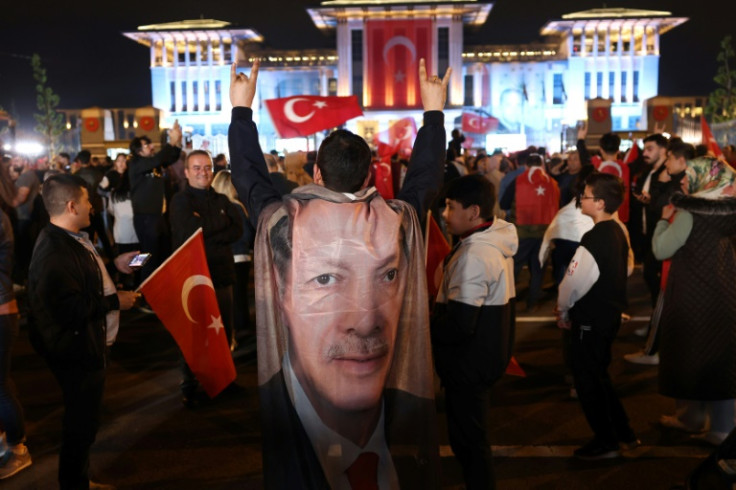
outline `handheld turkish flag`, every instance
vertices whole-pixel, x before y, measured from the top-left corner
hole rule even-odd
[[[265,102],[275,127],[281,138],[288,138],[309,136],[319,131],[332,128],[363,114],[356,96],[341,97],[337,96],[308,96],[304,95],[284,98],[266,100]]]
[[[397,153],[404,157],[410,155],[417,132],[416,121],[411,117],[407,117],[394,122],[387,131],[381,131],[376,137],[379,157],[383,159]]]
[[[467,112],[462,112],[462,131],[466,133],[485,134],[497,129],[500,121],[494,117],[484,117],[478,114]]]
[[[451,248],[439,226],[433,217],[430,210],[428,210],[425,237],[425,262],[429,295],[432,302],[436,297],[439,289],[441,278],[439,272],[445,258],[450,252]]]
[[[719,158],[723,156],[722,152],[714,137],[704,116],[701,117],[702,144],[706,145],[716,158]]]
[[[202,229],[200,228],[140,286],[140,290],[163,324],[171,334],[181,350],[191,370],[197,378],[209,397],[214,397],[236,379],[236,373],[206,260]]]
[[[381,160],[374,163],[375,176],[374,181],[374,185],[381,196],[386,200],[394,199],[393,181],[392,170],[390,161]]]

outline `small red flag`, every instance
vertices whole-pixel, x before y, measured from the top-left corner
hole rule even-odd
[[[281,138],[288,138],[309,136],[319,131],[332,128],[363,114],[356,96],[310,96],[305,95],[283,98],[266,100],[265,102],[275,127]]]
[[[236,373],[206,260],[202,229],[200,228],[155,271],[139,288],[161,321],[174,338],[182,352],[190,368],[208,395],[213,398],[236,379]]]
[[[445,258],[451,251],[451,247],[447,241],[439,226],[429,210],[427,217],[425,240],[425,261],[429,296],[433,301],[439,290],[441,278],[439,272]]]
[[[411,117],[407,117],[394,122],[387,131],[381,131],[375,138],[377,142],[378,154],[383,160],[388,160],[390,156],[398,153],[402,157],[410,156],[417,133],[416,121]]]
[[[701,117],[702,144],[706,145],[716,158],[719,158],[723,156],[723,154],[710,129],[708,124],[704,116]]]
[[[486,134],[497,129],[500,121],[494,117],[484,117],[478,114],[467,112],[462,112],[462,131],[467,133]]]
[[[516,357],[512,356],[506,369],[505,373],[511,375],[515,376],[526,377],[526,373],[515,358]]]
[[[374,163],[375,173],[374,184],[378,192],[385,200],[394,199],[393,181],[391,165],[390,161],[381,160]]]

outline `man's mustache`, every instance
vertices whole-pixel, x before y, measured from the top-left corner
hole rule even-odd
[[[331,359],[355,356],[377,356],[387,353],[389,349],[388,343],[379,331],[368,336],[360,336],[353,333],[349,334],[347,338],[340,342],[329,346],[327,350],[327,357]]]

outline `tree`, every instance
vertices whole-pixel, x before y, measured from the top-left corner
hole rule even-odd
[[[736,119],[736,65],[732,60],[735,56],[731,35],[724,37],[721,43],[721,50],[717,57],[717,61],[721,64],[718,68],[714,81],[720,86],[710,94],[706,108],[706,113],[712,115],[712,122],[721,122]]]
[[[38,133],[44,137],[47,146],[49,159],[50,161],[57,152],[60,137],[65,127],[64,115],[56,111],[60,101],[59,97],[47,84],[48,81],[46,71],[42,66],[40,56],[34,53],[31,60],[31,64],[33,71],[33,76],[36,82],[37,102],[37,107],[40,112],[33,115],[37,123],[34,129]]]

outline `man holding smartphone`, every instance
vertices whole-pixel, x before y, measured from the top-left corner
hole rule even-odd
[[[129,291],[117,291],[100,256],[86,234],[80,231],[90,225],[91,206],[85,181],[73,175],[60,174],[49,178],[43,185],[43,200],[51,220],[39,235],[30,265],[28,286],[29,310],[29,337],[35,349],[46,361],[62,389],[65,413],[63,420],[62,442],[59,458],[59,481],[61,489],[110,488],[89,482],[89,450],[95,439],[99,423],[107,360],[107,347],[114,341],[119,323],[119,312],[132,308],[139,294]],[[117,256],[115,266],[123,273],[133,272],[127,264],[137,251]]]

